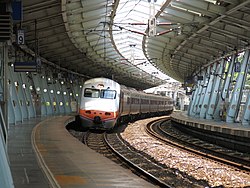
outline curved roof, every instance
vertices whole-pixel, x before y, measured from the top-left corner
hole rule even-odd
[[[122,0],[118,1],[112,0],[60,0],[31,0],[23,0],[23,18],[22,27],[25,31],[26,44],[29,49],[35,51],[36,47],[41,56],[49,61],[66,69],[91,77],[105,77],[112,78],[122,84],[139,89],[143,89],[162,84],[166,81],[158,77],[162,72],[177,80],[182,81],[193,72],[201,67],[232,51],[249,47],[250,31],[250,1],[226,0],[171,0],[151,2],[147,0]],[[156,18],[156,35],[148,37],[148,18],[152,19]],[[150,63],[154,65],[158,70],[152,70]]]

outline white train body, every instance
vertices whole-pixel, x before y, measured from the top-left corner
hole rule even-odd
[[[79,113],[79,117],[80,123],[83,127],[90,128],[105,129],[109,129],[113,128],[118,121],[123,121],[127,120],[154,114],[164,114],[172,112],[173,108],[173,102],[172,98],[149,94],[119,85],[117,82],[106,78],[94,78],[85,82],[83,87],[80,106]]]

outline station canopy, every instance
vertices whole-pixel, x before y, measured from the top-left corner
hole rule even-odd
[[[74,71],[87,77],[107,77],[115,80],[122,84],[140,89],[144,89],[162,84],[168,81],[169,77],[182,82],[195,71],[199,70],[203,66],[218,61],[220,57],[227,55],[235,51],[240,51],[249,47],[250,39],[250,0],[224,0],[126,0],[64,0],[60,1],[54,0],[45,1],[41,0],[23,0],[23,20],[20,26],[25,30],[26,44],[23,49],[30,53],[35,50],[35,41],[38,41],[39,55],[47,61],[58,65],[68,70]]]

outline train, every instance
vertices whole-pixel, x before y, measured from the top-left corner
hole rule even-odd
[[[78,119],[80,126],[87,129],[102,129],[109,130],[113,128],[120,123],[122,123],[137,120],[135,119],[150,117],[158,115],[165,115],[170,114],[173,110],[173,99],[169,97],[152,94],[148,94],[142,91],[139,91],[133,88],[129,88],[123,85],[121,85],[115,81],[107,78],[93,78],[84,82],[82,89],[81,102],[80,100]]]

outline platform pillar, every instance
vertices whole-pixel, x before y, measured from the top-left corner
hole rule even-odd
[[[205,119],[207,110],[208,110],[208,106],[211,98],[211,95],[213,87],[215,80],[215,75],[217,68],[217,63],[215,63],[212,65],[212,69],[210,66],[211,71],[210,69],[210,74],[208,76],[208,80],[207,87],[204,94],[204,99],[202,103],[201,104],[200,118],[201,118]]]
[[[188,115],[190,116],[194,116],[195,115],[194,110],[194,106],[195,102],[198,92],[200,84],[201,81],[198,81],[197,85],[195,87],[194,91],[192,93],[191,100],[189,104],[188,111]]]
[[[205,96],[205,95],[207,88],[209,80],[209,76],[211,73],[211,67],[209,66],[206,71],[204,75],[203,76],[203,84],[201,84],[202,90],[201,88],[201,92],[198,103],[198,107],[196,113],[196,117],[200,117],[201,107],[202,107]]]
[[[224,83],[222,85],[223,79],[221,79],[221,84],[222,88],[220,87],[218,95],[218,100],[216,104],[216,107],[214,112],[213,117],[215,120],[222,120],[223,113],[223,109],[225,106],[225,100],[228,98],[229,88],[233,73],[233,67],[236,57],[235,53],[231,58],[231,60],[226,74]],[[225,61],[225,65],[226,67],[226,63]]]
[[[202,87],[204,80],[205,73],[203,72],[202,71],[201,76],[203,76],[203,80],[199,80],[196,87],[194,94],[192,96],[192,101],[191,101],[192,103],[189,109],[189,113],[191,117],[192,116],[194,117],[196,114],[196,112],[198,108],[198,104],[202,89]]]
[[[224,67],[225,63],[225,59],[222,59],[220,63],[217,67],[217,68],[214,79],[214,83],[211,95],[211,98],[208,105],[208,109],[206,113],[206,119],[213,119],[213,115],[215,110],[216,104],[218,100],[219,96],[219,92],[220,82],[221,84],[223,77],[222,79],[222,74]]]
[[[250,127],[250,93],[248,93],[248,95],[245,106],[242,119],[242,125],[248,127]]]
[[[22,116],[22,112],[21,108],[20,99],[18,95],[18,92],[20,92],[21,82],[20,85],[17,81],[17,73],[14,73],[11,66],[7,66],[6,68],[7,70],[8,76],[7,76],[10,81],[9,86],[9,90],[10,96],[8,101],[9,107],[8,105],[9,111],[8,110],[9,116],[9,123],[11,123],[15,124],[18,122],[22,122],[23,120]]]
[[[236,84],[235,84],[231,99],[229,105],[229,107],[227,111],[226,122],[230,123],[234,122],[236,117],[239,110],[240,105],[242,97],[242,93],[243,87],[245,83],[246,77],[248,72],[249,58],[249,50],[247,50],[244,55],[243,61],[241,64],[241,68],[239,74],[237,78]]]

